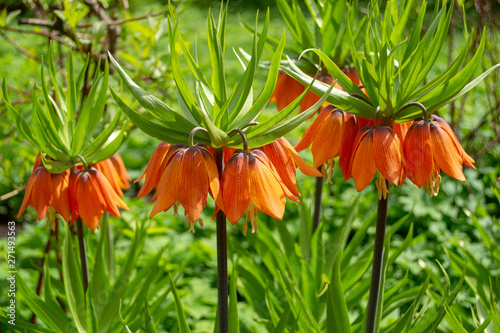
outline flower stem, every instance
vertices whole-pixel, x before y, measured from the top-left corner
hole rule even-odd
[[[377,220],[376,225],[373,263],[369,299],[367,309],[367,316],[366,320],[365,333],[373,333],[375,332],[379,299],[381,287],[381,282],[383,261],[386,221],[387,217],[388,195],[385,199],[382,195],[378,202]]]
[[[314,208],[314,212],[312,224],[312,233],[313,235],[319,225],[321,220],[322,200],[323,177],[316,177],[315,197]],[[321,166],[317,169],[321,172]]]
[[[83,222],[79,216],[76,221],[77,225],[77,234],[79,245],[80,258],[82,273],[82,278],[84,294],[86,294],[89,282],[89,275],[87,259],[87,252],[85,240],[84,235]]]
[[[216,216],[216,230],[217,252],[217,278],[218,300],[218,333],[228,333],[228,281],[227,258],[226,217],[223,211],[219,210]],[[219,179],[221,179],[223,168],[223,156],[224,148],[214,148],[213,153],[219,174]]]

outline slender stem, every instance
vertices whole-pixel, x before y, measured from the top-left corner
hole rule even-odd
[[[367,317],[365,329],[365,333],[375,333],[377,312],[381,287],[381,279],[382,275],[383,259],[386,222],[387,216],[388,196],[384,200],[383,196],[378,202],[378,206],[376,228],[375,234],[374,253],[369,299],[367,309]]]
[[[321,220],[322,202],[322,198],[323,178],[325,177],[317,177],[316,180],[315,193],[314,212],[312,224],[312,233],[313,235],[319,225]],[[321,166],[317,169],[321,172]]]
[[[228,281],[227,258],[227,242],[226,217],[223,211],[219,210],[216,216],[216,224],[217,256],[217,278],[218,300],[218,333],[228,333]],[[223,148],[214,148],[214,157],[218,170],[220,180],[223,169]]]
[[[79,245],[80,253],[80,257],[82,273],[82,278],[84,293],[85,295],[87,290],[89,282],[89,275],[87,259],[87,252],[85,240],[84,235],[83,223],[80,217],[78,217],[76,222],[77,224],[77,233]]]
[[[51,238],[53,234],[53,232],[51,228],[49,228],[49,234],[47,242],[44,251],[44,255],[41,260],[41,265],[40,263],[41,270],[38,281],[36,291],[36,295],[40,296],[43,283],[44,275],[44,267],[45,261],[51,248],[52,243],[51,242]],[[35,313],[33,313],[31,319],[31,323],[36,324],[36,318],[37,318]],[[50,277],[45,277],[48,278]]]

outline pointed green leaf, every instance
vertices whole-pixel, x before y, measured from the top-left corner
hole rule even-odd
[[[175,285],[170,274],[169,273],[170,282],[172,289],[172,293],[174,297],[176,307],[177,315],[177,319],[179,327],[180,332],[183,333],[190,333],[191,331],[185,317],[184,310],[180,299],[177,293]]]
[[[238,275],[237,270],[237,262],[234,262],[232,271],[231,275],[229,297],[229,310],[228,308],[229,313],[228,318],[229,316],[229,322],[228,324],[229,332],[239,333],[240,329],[239,328],[238,305],[237,298],[238,298],[236,288]]]
[[[171,129],[163,125],[147,119],[138,112],[132,109],[116,94],[112,88],[110,88],[113,97],[122,111],[124,112],[137,127],[150,136],[171,144],[187,144],[189,134]],[[204,140],[197,138],[198,141],[207,144],[211,143],[206,135]]]
[[[168,126],[173,128],[177,128],[182,131],[188,133],[196,126],[181,115],[176,112],[159,99],[145,91],[141,88],[130,78],[113,57],[110,54],[109,57],[115,69],[122,79],[129,90],[143,107],[147,109],[153,116]]]
[[[85,299],[83,291],[82,275],[81,270],[79,265],[80,259],[77,254],[78,248],[74,243],[71,231],[65,222],[64,233],[64,237],[62,249],[62,272],[64,277],[72,277],[63,279],[68,306],[74,322],[79,332],[85,331],[86,320],[84,311],[80,311],[82,310],[81,306],[85,304]]]

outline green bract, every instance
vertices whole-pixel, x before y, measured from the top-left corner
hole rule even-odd
[[[130,91],[151,116],[143,114],[131,108],[112,90],[113,96],[121,108],[138,127],[150,136],[172,144],[187,144],[190,132],[196,127],[201,126],[208,130],[208,135],[201,131],[196,132],[195,140],[216,147],[230,146],[237,147],[241,145],[241,137],[230,132],[235,128],[243,129],[251,122],[256,120],[269,101],[275,87],[285,42],[284,33],[278,44],[271,63],[266,83],[255,99],[252,87],[256,71],[265,45],[269,21],[269,12],[267,12],[264,27],[260,33],[254,33],[253,46],[249,62],[243,65],[244,71],[240,81],[235,84],[232,90],[228,89],[224,64],[225,45],[224,36],[227,8],[222,7],[218,22],[209,13],[207,27],[211,65],[213,70],[210,78],[206,77],[199,67],[196,53],[191,54],[177,28],[177,20],[172,10],[169,27],[170,45],[171,50],[181,49],[184,57],[195,80],[193,88],[189,85],[182,71],[178,52],[171,52],[171,66],[178,93],[180,113],[178,112],[144,90],[131,80],[115,59],[110,57],[112,63]],[[276,116],[257,125],[244,129],[247,135],[249,148],[260,146],[272,142],[292,130],[314,113],[317,108],[325,101],[327,94],[312,107],[304,112],[287,120],[284,119],[292,112],[309,89]]]
[[[318,55],[328,71],[337,81],[347,93],[333,90],[327,100],[333,104],[363,118],[375,119],[375,107],[379,106],[383,117],[400,122],[407,122],[422,116],[421,110],[414,106],[406,108],[407,103],[420,102],[427,108],[428,112],[432,112],[469,91],[500,64],[495,65],[469,83],[469,81],[480,64],[485,45],[485,36],[483,32],[479,47],[470,61],[465,61],[472,43],[472,34],[468,35],[465,28],[465,44],[457,58],[440,74],[428,82],[424,82],[439,55],[449,29],[454,2],[446,3],[439,9],[437,4],[430,26],[425,33],[421,35],[423,21],[426,10],[426,1],[422,3],[418,16],[414,24],[408,24],[414,0],[389,1],[383,15],[381,15],[378,2],[372,1],[368,16],[368,26],[364,40],[364,51],[361,57],[353,57],[356,69],[363,83],[372,106],[362,101],[354,103],[351,94],[363,94],[328,56],[325,52],[316,49],[306,50],[304,54],[312,52]],[[303,84],[311,84],[311,78],[291,63],[284,70]],[[347,38],[350,44],[351,54],[357,54],[355,43],[356,36],[352,33],[347,33]],[[310,89],[317,93],[325,93],[326,85],[318,82]]]
[[[65,92],[58,81],[51,52],[49,47],[49,73],[55,96],[55,100],[51,95],[45,81],[45,73],[43,64],[41,68],[41,87],[35,86],[33,90],[31,126],[27,121],[11,104],[7,91],[5,77],[2,85],[3,97],[8,110],[24,137],[41,151],[42,160],[47,170],[53,173],[60,173],[81,162],[77,155],[82,156],[88,164],[96,163],[113,155],[119,147],[124,137],[125,128],[116,131],[120,121],[120,115],[118,111],[108,126],[96,131],[102,116],[106,100],[109,71],[106,61],[104,74],[97,75],[93,82],[87,97],[82,97],[82,88],[85,72],[89,63],[85,64],[76,79],[74,75],[73,61],[71,51],[69,55],[66,70],[66,78],[67,86]],[[42,102],[39,98],[40,93],[42,97]]]

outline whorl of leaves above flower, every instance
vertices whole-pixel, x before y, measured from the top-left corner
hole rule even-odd
[[[49,88],[46,84],[44,66],[41,66],[41,87],[34,86],[31,119],[31,126],[28,125],[29,121],[19,112],[12,105],[7,92],[6,82],[4,77],[2,88],[4,100],[11,117],[16,120],[16,124],[25,138],[42,152],[41,156],[44,165],[50,173],[61,173],[75,165],[81,164],[81,159],[78,155],[84,158],[87,164],[93,164],[106,159],[113,155],[119,147],[123,140],[126,126],[117,131],[120,124],[120,112],[116,113],[108,125],[99,123],[102,117],[106,100],[109,71],[106,61],[104,74],[97,75],[92,83],[88,96],[81,96],[85,72],[89,63],[88,59],[76,79],[74,74],[73,61],[71,51],[68,57],[65,80],[68,84],[65,91],[60,84],[56,72],[50,46],[48,67],[50,78],[55,95],[55,100],[51,95]],[[43,104],[38,98],[41,93]],[[83,100],[79,109],[78,103]],[[100,63],[95,66],[100,67]]]
[[[422,111],[415,106],[406,107],[409,103],[418,102],[424,105],[430,114],[469,91],[500,65],[495,65],[470,82],[469,81],[480,64],[485,46],[485,36],[483,32],[480,44],[473,57],[467,63],[466,59],[472,45],[474,31],[470,34],[464,29],[464,45],[458,56],[444,71],[428,82],[424,82],[439,55],[447,35],[452,16],[453,2],[445,3],[442,8],[435,11],[430,25],[425,33],[421,35],[426,7],[426,2],[422,3],[418,16],[414,24],[408,24],[410,13],[413,7],[413,0],[389,2],[382,18],[377,2],[372,2],[368,15],[365,41],[361,59],[353,57],[353,63],[368,94],[363,93],[324,52],[314,49],[304,51],[304,53],[313,52],[318,55],[328,71],[346,92],[335,89],[330,92],[327,101],[343,110],[367,119],[375,119],[376,107],[380,107],[381,113],[378,118],[385,121],[402,123],[411,121],[423,116]],[[313,79],[291,61],[283,68],[286,72],[304,85],[312,84]],[[349,42],[351,54],[358,54],[355,44],[355,37],[351,21],[346,37]],[[310,90],[318,94],[324,95],[329,86],[316,81]],[[351,95],[356,94],[366,97],[366,102]]]
[[[240,81],[235,84],[233,89],[229,91],[224,65],[225,41],[224,43],[227,8],[222,8],[217,24],[212,15],[208,15],[208,42],[212,71],[211,79],[207,79],[200,69],[197,60],[197,54],[190,52],[177,28],[178,22],[172,10],[169,30],[171,50],[181,50],[195,80],[195,89],[191,89],[183,73],[178,53],[171,52],[171,66],[179,97],[180,113],[173,109],[157,98],[145,91],[132,81],[114,58],[110,57],[112,63],[128,88],[133,95],[148,113],[142,113],[131,108],[111,89],[112,94],[119,106],[140,129],[149,135],[163,141],[173,144],[187,144],[190,132],[196,127],[204,127],[209,132],[196,131],[195,141],[216,147],[241,147],[242,141],[233,129],[244,129],[248,142],[249,148],[258,147],[272,142],[292,130],[314,113],[324,101],[327,94],[308,110],[289,119],[284,120],[296,107],[308,89],[277,115],[251,127],[247,127],[249,123],[256,120],[272,96],[276,83],[285,42],[284,33],[273,56],[265,85],[255,99],[252,86],[262,52],[264,48],[269,24],[269,12],[267,12],[264,28],[259,34],[254,33],[252,53],[247,64],[240,57],[244,71]],[[330,92],[332,87],[325,92]]]

